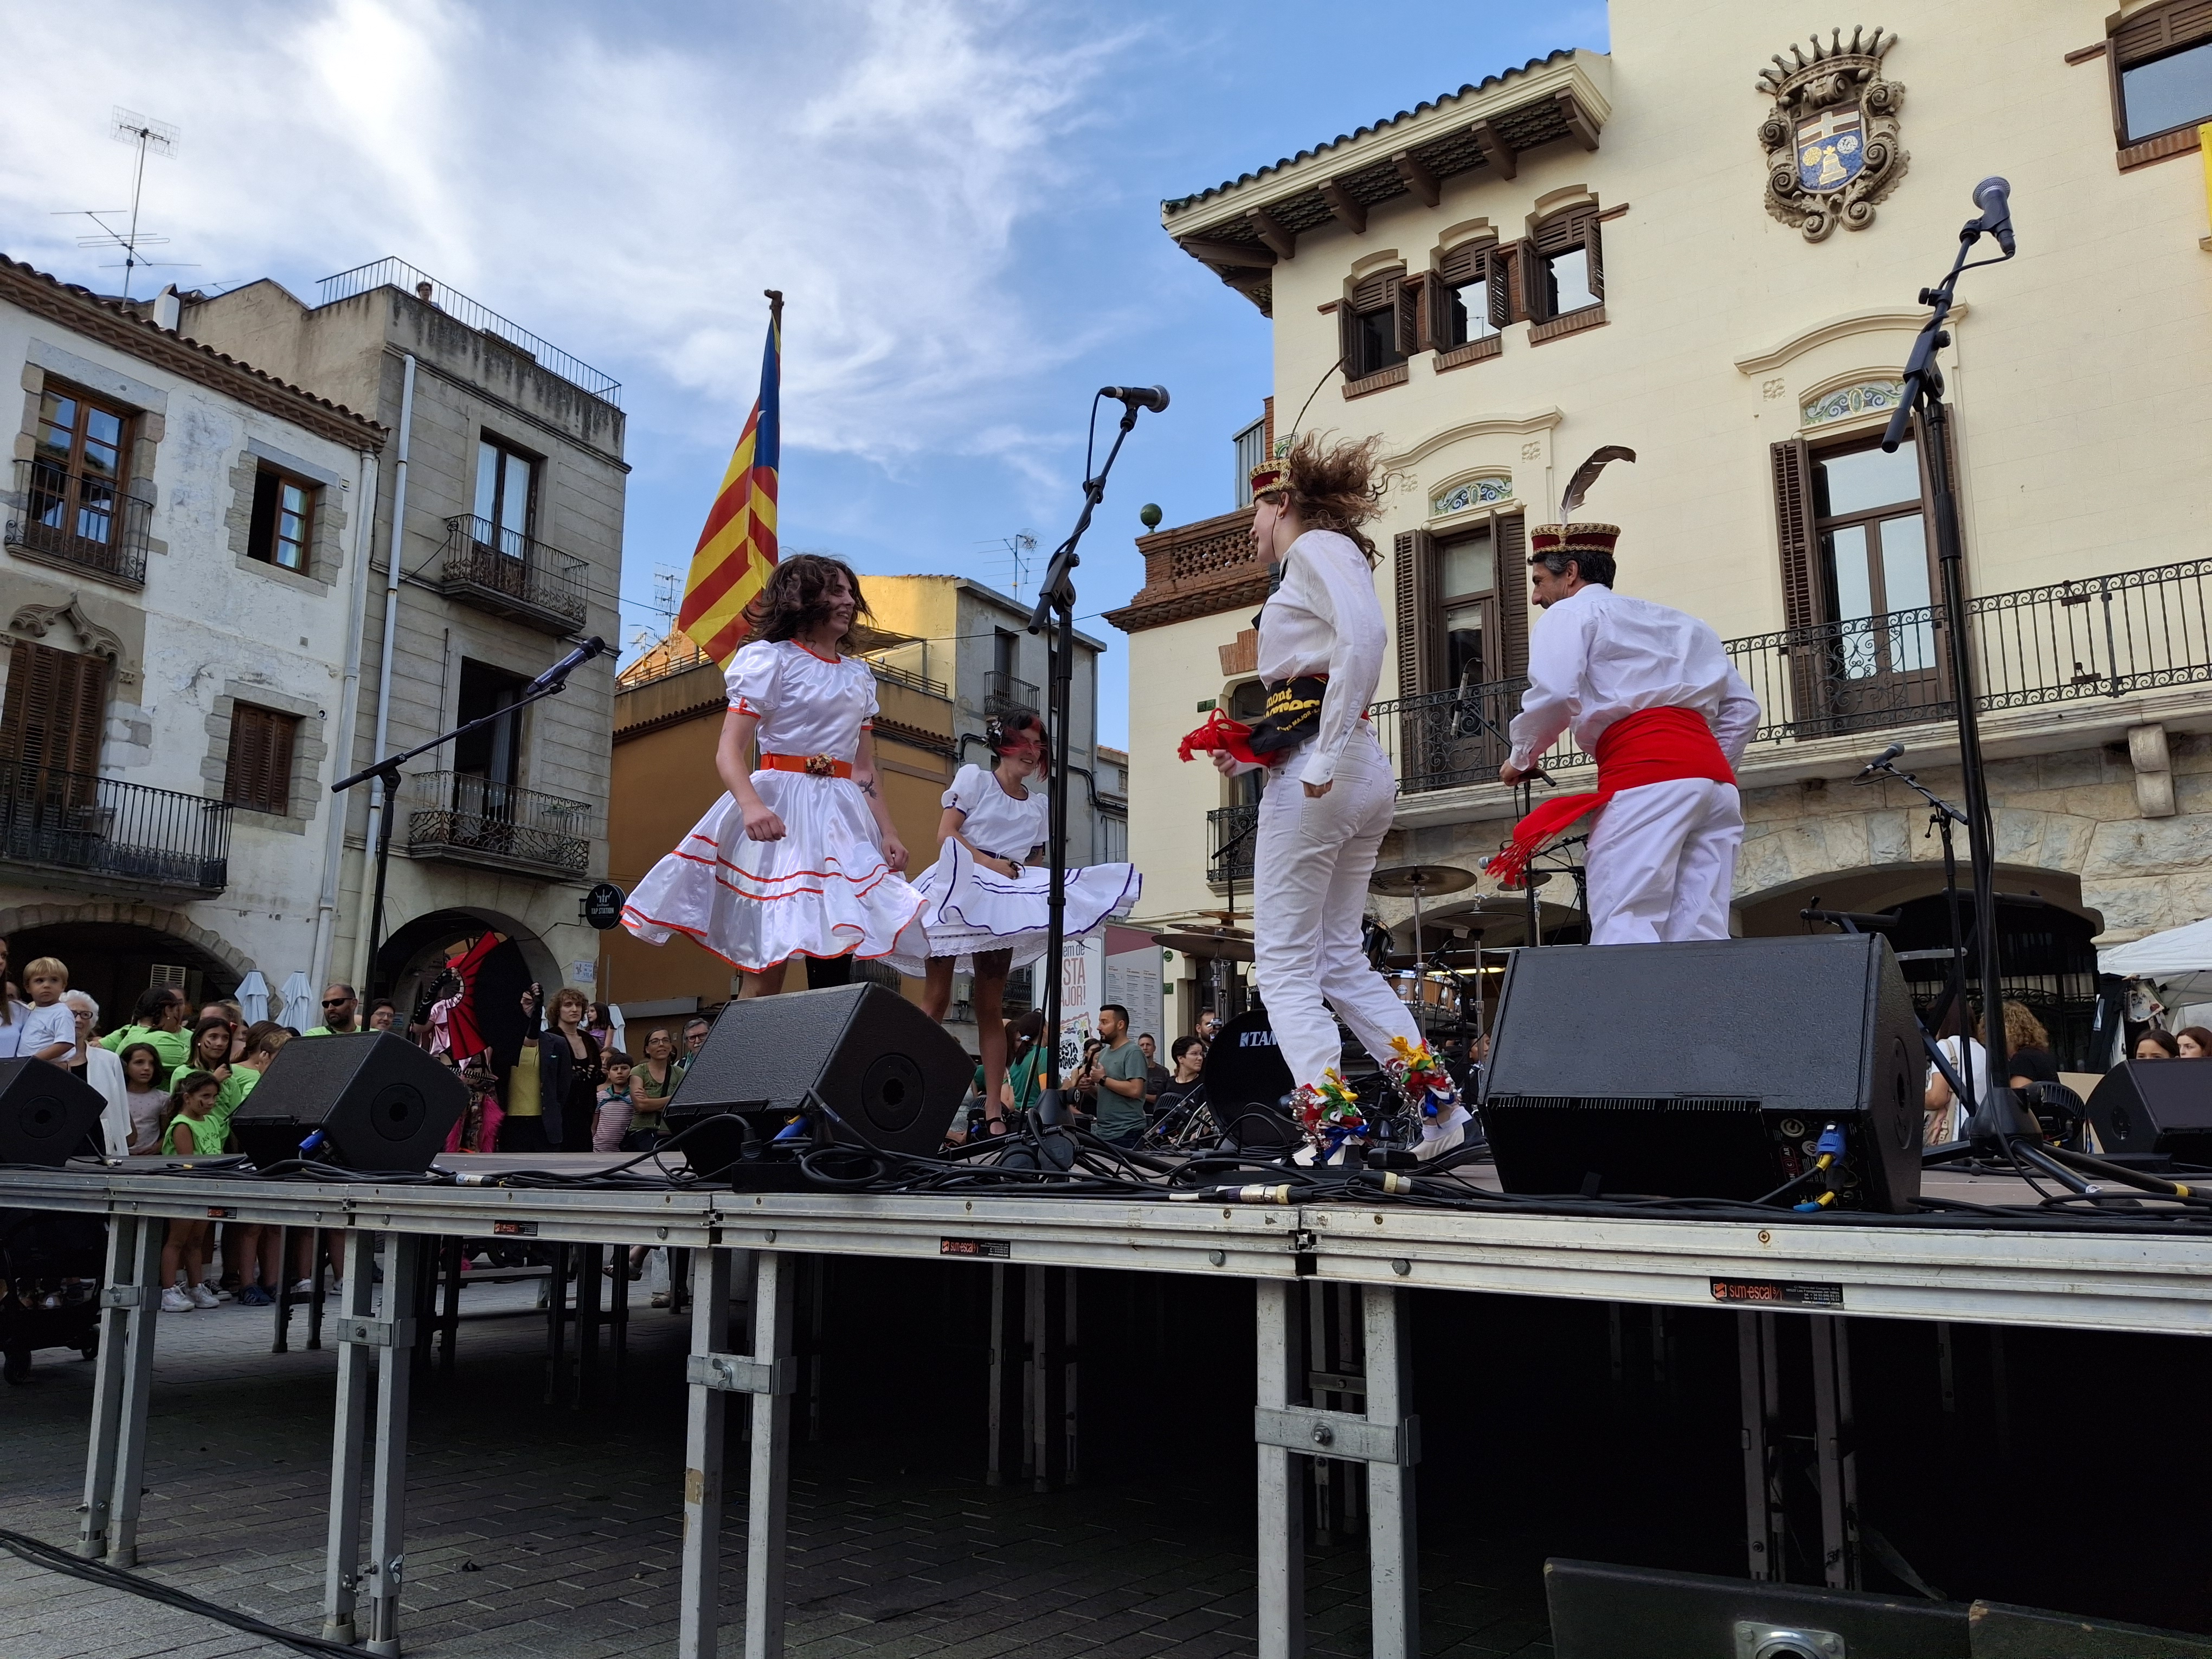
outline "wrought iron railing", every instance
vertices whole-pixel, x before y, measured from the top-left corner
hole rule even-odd
[[[1211,810],[1207,815],[1209,836],[1208,877],[1211,882],[1248,881],[1253,874],[1259,805],[1255,802]]]
[[[1984,595],[1966,602],[1978,709],[1987,713],[2212,682],[2212,558]],[[1752,745],[1782,745],[1954,719],[1941,606],[1728,640],[1723,647],[1761,705]],[[1510,747],[1502,734],[1518,709],[1525,679],[1510,679],[1374,703],[1370,713],[1406,793],[1448,788],[1493,779]],[[1564,736],[1540,761],[1552,774],[1593,763],[1571,736]]]
[[[109,482],[74,473],[46,459],[31,457],[15,461],[13,499],[7,517],[5,539],[8,546],[92,571],[120,583],[143,585],[152,506]]]
[[[488,332],[521,349],[545,369],[611,404],[619,404],[620,382],[395,257],[388,257],[319,281],[318,306],[325,306],[386,284],[416,295],[471,328]]]
[[[449,519],[441,580],[447,587],[526,607],[574,628],[581,628],[588,617],[586,560],[552,550],[535,539],[497,526],[479,516],[462,515]]]
[[[220,893],[225,889],[232,809],[228,802],[15,761],[0,761],[0,861],[205,895]]]
[[[1004,670],[987,671],[985,678],[985,713],[995,714],[1015,708],[1039,708],[1038,689],[1035,684],[1018,678]]]
[[[874,658],[864,658],[874,677],[879,681],[897,685],[944,701],[951,701],[951,691],[945,684],[921,673],[884,662]]]
[[[583,876],[589,869],[592,806],[470,774],[439,772],[416,775],[407,781],[415,805],[408,818],[408,845],[410,854],[489,862],[560,876]]]

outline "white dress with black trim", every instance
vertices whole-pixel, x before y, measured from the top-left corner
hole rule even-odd
[[[1041,960],[1048,943],[1048,864],[1030,864],[1031,853],[1047,841],[1049,822],[1048,800],[1042,788],[1031,786],[1019,798],[1008,793],[993,771],[972,763],[961,768],[941,804],[965,814],[958,836],[946,839],[936,863],[913,884],[924,898],[921,919],[926,950],[909,933],[890,958],[902,973],[924,973],[927,958],[954,957],[959,970],[972,970],[975,953],[1010,950],[1012,968]],[[1117,862],[1069,869],[1065,878],[1064,937],[1073,941],[1099,931],[1110,918],[1127,914],[1139,897],[1142,879],[1132,865]],[[1023,866],[1018,876],[1006,877],[978,863],[969,846]]]
[[[743,811],[726,792],[676,848],[640,881],[623,911],[623,926],[641,940],[657,945],[680,933],[744,971],[757,972],[794,957],[880,958],[891,953],[902,931],[911,928],[920,949],[921,894],[887,866],[867,800],[850,777],[763,769],[751,774],[752,787],[786,826],[781,840],[758,842],[745,836]],[[736,654],[726,676],[732,709],[757,716],[759,752],[852,762],[878,706],[873,674],[859,659],[823,657],[797,641],[749,643]]]

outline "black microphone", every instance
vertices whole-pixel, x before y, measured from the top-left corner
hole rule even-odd
[[[1974,228],[1978,232],[1993,234],[2004,254],[2008,257],[2015,252],[2014,237],[2009,217],[2008,182],[2002,177],[1993,176],[1982,180],[1972,191],[1973,201],[1983,211]]]
[[[1903,743],[1893,742],[1873,761],[1863,769],[1856,781],[1870,781],[1887,769],[1889,763],[1906,752]]]
[[[1155,412],[1163,412],[1169,405],[1170,395],[1165,386],[1129,387],[1109,386],[1100,388],[1099,396],[1121,400],[1127,405],[1146,409]]]
[[[563,682],[574,670],[597,656],[611,650],[604,640],[598,636],[590,636],[580,646],[536,678],[526,688],[524,695],[545,690]]]

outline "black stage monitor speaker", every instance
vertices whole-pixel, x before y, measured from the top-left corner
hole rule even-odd
[[[1625,945],[1547,947],[1515,952],[1505,977],[1482,1103],[1483,1122],[1505,1189],[1522,1194],[1610,1193],[1754,1200],[1808,1168],[1825,1123],[1839,1121],[1848,1133],[1841,1208],[1909,1211],[1919,1192],[1925,1057],[1905,981],[1886,940],[1873,935],[1829,935]]]
[[[0,1164],[26,1164],[59,1167],[79,1152],[102,1153],[105,1150],[97,1131],[105,1101],[99,1092],[64,1068],[33,1057],[0,1060]]]
[[[1545,1577],[1555,1659],[1971,1659],[1968,1608],[1965,1604],[1553,1559],[1546,1562]]]
[[[231,1125],[242,1151],[259,1167],[301,1156],[361,1171],[420,1173],[428,1170],[466,1106],[466,1090],[455,1072],[414,1044],[386,1031],[295,1038],[277,1051],[259,1082],[234,1114]],[[301,1143],[319,1130],[324,1142],[303,1155]]]
[[[1304,1144],[1304,1136],[1292,1124],[1284,1101],[1296,1085],[1277,1045],[1267,1010],[1254,1008],[1223,1024],[1208,1047],[1201,1074],[1208,1108],[1224,1136],[1241,1148],[1255,1151],[1289,1151]]]
[[[2128,1060],[2112,1068],[2093,1090],[2086,1108],[2101,1147],[2108,1152],[2164,1155],[2182,1163],[2202,1164],[2212,1161],[2212,1062],[2166,1060]]]
[[[732,1002],[725,1008],[665,1111],[668,1127],[678,1132],[705,1117],[732,1113],[750,1116],[763,1139],[771,1138],[814,1091],[860,1139],[880,1150],[927,1156],[938,1152],[973,1074],[973,1065],[958,1042],[917,1006],[878,984],[864,982]]]

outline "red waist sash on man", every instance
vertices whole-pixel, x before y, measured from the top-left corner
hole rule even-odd
[[[1732,785],[1737,781],[1705,718],[1694,710],[1676,706],[1638,710],[1612,724],[1595,742],[1599,785],[1594,793],[1553,798],[1519,820],[1507,845],[1487,862],[1486,870],[1509,887],[1521,885],[1530,858],[1580,820],[1601,809],[1613,796],[1622,791],[1662,781],[1696,778]]]

